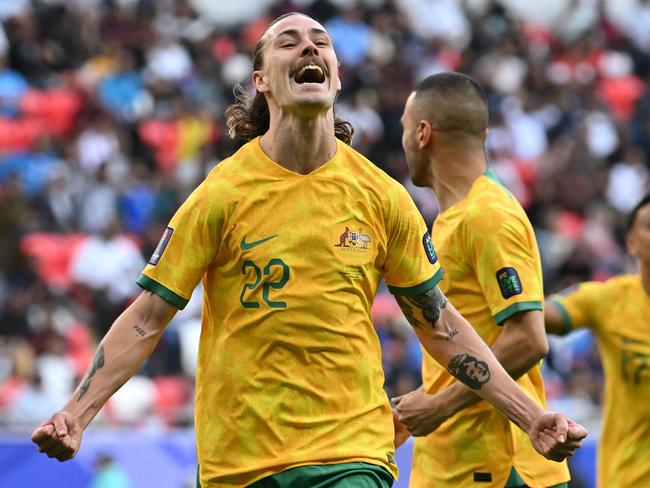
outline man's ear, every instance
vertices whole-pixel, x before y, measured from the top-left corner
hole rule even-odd
[[[255,87],[258,92],[263,93],[267,92],[269,89],[266,79],[262,71],[253,71],[252,80]]]
[[[425,120],[420,120],[416,132],[416,136],[418,143],[418,148],[422,149],[431,143],[433,137],[431,124]]]
[[[340,76],[340,72],[339,68],[340,64],[337,64],[336,72],[337,78],[337,92],[340,92],[342,88],[342,86]]]

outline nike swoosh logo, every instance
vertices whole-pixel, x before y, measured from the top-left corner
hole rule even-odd
[[[249,250],[266,242],[278,236],[274,235],[269,237],[259,240],[248,243],[245,241],[246,237],[242,238],[240,245],[241,250],[244,251]]]

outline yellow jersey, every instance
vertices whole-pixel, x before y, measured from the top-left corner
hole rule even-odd
[[[394,294],[416,294],[434,287],[443,275],[425,223],[405,189],[349,146],[337,141],[337,155],[312,172],[302,176],[275,163],[262,151],[258,137],[215,167],[175,214],[138,283],[182,309],[200,279],[204,289],[203,317],[197,368],[195,420],[200,481],[203,488],[245,486],[270,475],[298,466],[362,461],[383,467],[396,476],[391,408],[383,388],[384,379],[379,341],[371,321],[370,308],[382,276]]]
[[[500,333],[500,325],[515,312],[543,309],[543,293],[541,261],[532,227],[523,209],[512,195],[496,179],[489,170],[474,182],[468,195],[437,217],[432,232],[445,274],[439,286],[449,300],[472,325],[487,344],[492,344]],[[570,478],[566,464],[549,461],[536,452],[523,432],[487,402],[481,402],[456,414],[428,436],[415,438],[411,488],[482,486],[504,488],[513,466],[530,487],[547,487],[566,482]],[[427,393],[436,394],[457,381],[442,367],[424,353],[423,358],[423,383]],[[545,407],[545,393],[539,364],[518,380],[519,385],[539,404]]]
[[[605,381],[603,431],[600,439],[598,453],[598,485],[603,488],[616,487],[637,487],[650,486],[650,297],[643,288],[639,274],[613,277],[605,282],[586,282],[563,296],[556,295],[551,298],[551,306],[557,306],[562,314],[567,332],[580,327],[588,327],[594,331],[603,365]]]

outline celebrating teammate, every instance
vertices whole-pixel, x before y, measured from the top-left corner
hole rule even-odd
[[[549,298],[545,308],[546,331],[551,333],[564,334],[581,327],[588,327],[594,331],[602,359],[605,377],[604,414],[603,429],[598,452],[598,487],[619,487],[646,486],[650,477],[650,386],[650,193],[637,204],[630,214],[627,241],[628,251],[638,260],[640,273],[632,275],[614,277],[605,282],[590,282],[581,284],[577,288]]]
[[[183,308],[199,280],[204,284],[203,319],[198,361],[195,421],[200,483],[203,487],[266,486],[388,487],[396,474],[393,417],[383,386],[380,345],[370,319],[370,307],[381,277],[398,297],[426,350],[443,364],[456,365],[472,358],[486,369],[474,387],[527,431],[536,448],[550,458],[562,459],[576,446],[566,439],[569,420],[562,414],[546,413],[511,380],[467,322],[450,305],[437,287],[442,271],[423,220],[404,188],[347,145],[351,136],[350,126],[334,117],[333,104],[340,85],[331,39],[319,23],[302,14],[289,14],[276,19],[263,34],[254,52],[254,97],[242,99],[226,111],[230,132],[250,142],[215,168],[176,213],[138,282],[146,290],[118,319],[101,342],[91,368],[76,393],[62,409],[35,431],[32,438],[50,457],[67,460],[79,449],[82,431],[113,392],[133,374],[154,346],[176,309]],[[456,368],[459,379],[470,380],[465,368]]]
[[[441,290],[490,346],[500,363],[541,408],[546,404],[539,363],[548,351],[542,311],[543,293],[540,258],[531,224],[518,202],[498,181],[487,165],[484,145],[487,133],[488,109],[484,92],[472,78],[456,73],[432,75],[421,82],[407,101],[402,119],[404,128],[403,143],[412,178],[416,185],[432,187],[441,208],[432,231],[446,275],[440,283]],[[452,367],[444,368],[425,355],[423,359],[423,388],[396,398],[399,418],[416,437],[410,487],[468,486],[474,483],[501,488],[527,485],[537,487],[561,486],[570,479],[566,465],[549,462],[532,449],[525,436],[491,405],[483,401],[466,385],[454,380],[463,368],[475,383],[485,375],[485,365],[464,358]]]

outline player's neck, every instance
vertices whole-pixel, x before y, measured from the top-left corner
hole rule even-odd
[[[327,112],[312,118],[300,117],[289,114],[281,114],[277,117],[271,117],[269,130],[262,137],[260,143],[263,150],[273,161],[290,170],[300,174],[307,174],[313,171],[332,158],[336,152],[336,142],[332,112]]]
[[[487,162],[483,153],[464,154],[460,152],[446,154],[436,158],[439,162],[433,166],[434,175],[432,188],[438,200],[441,213],[467,197],[475,181],[484,174],[487,168]]]

